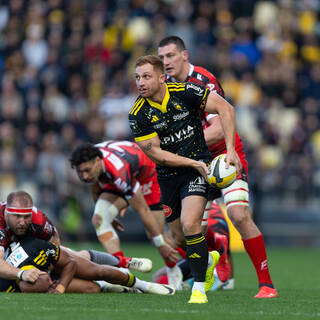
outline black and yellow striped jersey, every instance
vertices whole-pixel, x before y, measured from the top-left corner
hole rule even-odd
[[[15,267],[20,268],[25,270],[33,268],[36,268],[42,271],[47,272],[49,271],[50,265],[54,265],[58,262],[60,255],[60,248],[54,244],[37,238],[29,237],[22,240],[17,243],[12,243],[10,250],[10,253],[6,259],[6,262]]]
[[[204,109],[210,92],[205,88],[197,84],[191,83],[166,83],[166,93],[161,105],[150,100],[139,96],[129,113],[129,123],[136,142],[147,140],[156,136],[159,136],[161,149],[165,150],[178,155],[206,162],[210,161],[210,154],[206,144],[204,138],[199,111]],[[179,173],[185,171],[185,169],[159,166],[157,166],[158,176],[165,176]]]

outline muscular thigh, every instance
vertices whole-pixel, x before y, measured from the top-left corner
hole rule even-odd
[[[102,192],[99,197],[99,199],[106,200],[114,205],[118,210],[119,211],[128,206],[128,204],[126,200],[120,195],[115,193],[107,192]]]

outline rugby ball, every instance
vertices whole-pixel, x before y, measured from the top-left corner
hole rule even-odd
[[[231,185],[235,180],[237,176],[236,168],[234,165],[230,165],[228,169],[226,169],[226,154],[221,154],[213,159],[210,164],[209,166],[209,170],[208,179],[209,184],[217,187],[221,189],[225,188]]]

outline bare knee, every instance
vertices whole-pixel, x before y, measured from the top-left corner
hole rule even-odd
[[[252,221],[251,214],[249,208],[244,206],[234,206],[229,208],[228,213],[229,217],[234,225],[239,227],[245,225],[251,221]]]

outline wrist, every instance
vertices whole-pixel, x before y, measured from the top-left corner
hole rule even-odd
[[[56,292],[57,291],[62,294],[65,292],[65,288],[62,284],[58,284],[56,288]]]
[[[155,246],[158,247],[163,246],[165,243],[163,236],[160,234],[158,235],[153,237],[152,239]]]
[[[23,274],[25,270],[20,270],[17,275],[17,277],[19,280],[23,280],[23,277],[22,279],[23,275]]]

